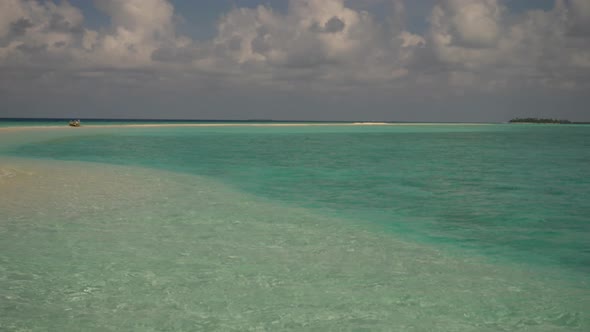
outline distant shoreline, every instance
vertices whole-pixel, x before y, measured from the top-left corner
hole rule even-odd
[[[333,123],[298,123],[294,122],[290,123],[287,122],[283,123],[278,122],[274,123],[184,123],[165,123],[143,124],[94,124],[86,125],[82,122],[81,127],[71,127],[65,122],[63,126],[55,125],[40,125],[22,126],[0,127],[0,131],[15,131],[41,129],[56,129],[79,130],[86,128],[147,128],[170,127],[295,127],[318,126],[469,126],[492,125],[489,123],[399,123],[377,122],[357,122],[343,123],[339,122]]]

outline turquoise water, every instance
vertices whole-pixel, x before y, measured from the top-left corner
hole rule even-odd
[[[4,178],[12,197],[5,201],[0,214],[6,221],[0,235],[4,278],[0,281],[13,300],[0,309],[0,327],[76,330],[76,318],[84,328],[103,330],[283,330],[532,331],[587,330],[590,325],[585,309],[590,305],[590,166],[590,126],[558,125],[406,126],[116,128],[0,133],[0,160],[5,157]],[[33,320],[31,309],[46,315]]]

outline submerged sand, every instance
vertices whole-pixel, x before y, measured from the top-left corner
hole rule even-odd
[[[587,309],[590,305],[588,285],[558,281],[557,276],[514,264],[495,264],[478,257],[468,257],[442,251],[436,248],[406,241],[398,236],[361,222],[330,218],[309,210],[279,204],[240,192],[207,178],[142,168],[78,162],[45,161],[2,157],[0,161],[0,246],[0,327],[17,330],[238,330],[323,330],[472,331],[586,331],[590,325]]]

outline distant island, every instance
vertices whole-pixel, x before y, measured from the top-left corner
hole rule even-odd
[[[572,122],[568,120],[560,119],[540,118],[514,118],[509,121],[509,123],[542,123],[563,124],[571,124]]]

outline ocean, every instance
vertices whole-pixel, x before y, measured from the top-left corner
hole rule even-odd
[[[590,126],[506,124],[302,125],[290,126],[210,123],[206,126],[124,127],[109,123],[101,127],[19,129],[13,124],[0,124],[0,140],[0,330],[129,331],[584,331],[590,331]]]

